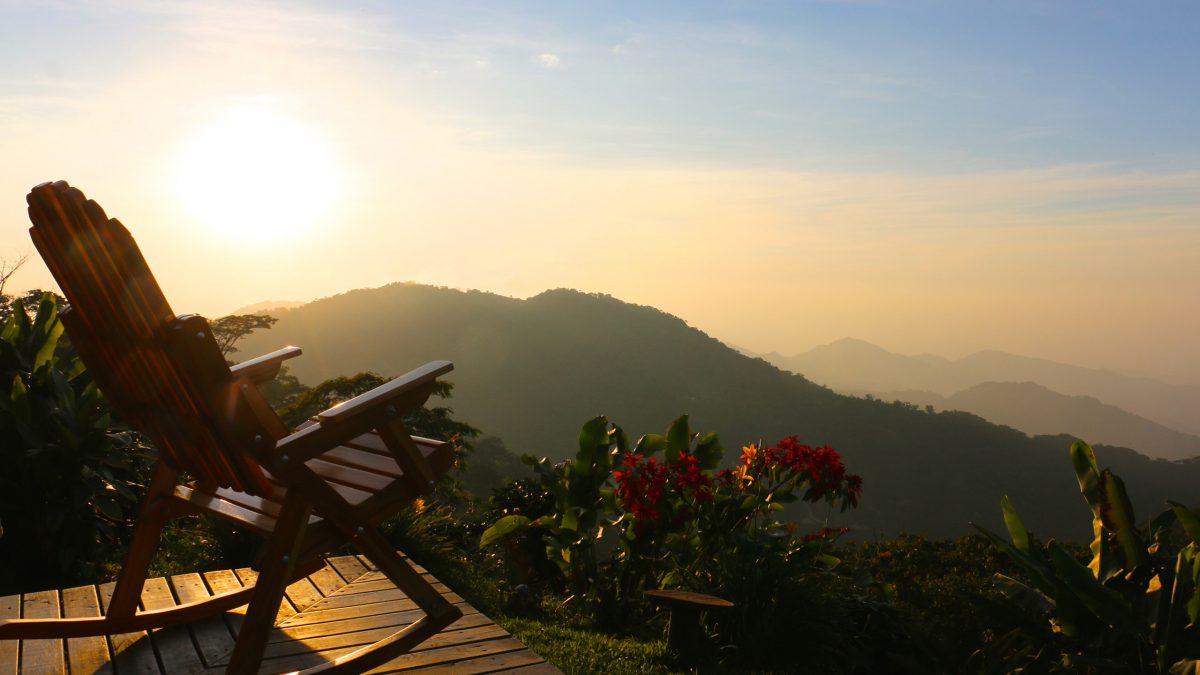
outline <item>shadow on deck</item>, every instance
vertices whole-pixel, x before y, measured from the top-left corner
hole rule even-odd
[[[259,672],[280,673],[315,666],[371,643],[418,619],[422,614],[411,601],[365,559],[347,556],[329,558],[323,569],[289,586]],[[0,675],[25,674],[160,673],[221,673],[229,658],[246,607],[240,607],[224,615],[166,629],[118,635],[52,640],[0,641]],[[370,672],[436,673],[559,673],[558,669],[534,653],[422,569],[414,565],[447,599],[461,608],[463,617],[413,650]],[[113,583],[0,598],[0,618],[43,618],[99,615],[111,596]],[[253,582],[256,574],[249,568],[186,574],[147,580],[142,596],[143,608],[154,609],[189,602]]]

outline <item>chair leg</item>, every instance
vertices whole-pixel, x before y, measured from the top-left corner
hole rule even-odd
[[[160,535],[166,521],[161,512],[161,499],[173,493],[178,471],[159,460],[155,468],[140,515],[136,523],[127,554],[118,577],[106,616],[120,618],[132,616],[136,613],[149,565],[157,548]]]
[[[293,490],[303,491],[312,501],[318,511],[349,539],[351,543],[376,564],[380,570],[434,620],[458,611],[405,562],[376,529],[365,525],[362,518],[354,510],[333,488],[307,469],[302,468],[287,476]]]
[[[407,563],[400,556],[392,546],[373,528],[364,528],[363,532],[357,535],[352,542],[366,557],[376,564],[378,569],[435,621],[453,612],[459,612],[439,592]]]
[[[299,552],[302,536],[311,512],[311,505],[297,495],[295,491],[290,491],[284,500],[276,525],[276,530],[268,540],[263,558],[263,567],[256,581],[253,595],[243,622],[226,672],[234,675],[255,673],[260,665],[268,635],[273,626],[286,587],[291,581]]]
[[[392,582],[425,612],[426,616],[381,640],[321,665],[301,671],[300,675],[339,675],[365,672],[410,651],[416,646],[433,636],[462,616],[461,610],[449,602],[427,581],[406,562],[400,556],[374,528],[364,527],[352,540],[352,544],[377,566]]]

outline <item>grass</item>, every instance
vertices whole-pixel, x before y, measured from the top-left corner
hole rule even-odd
[[[488,572],[458,549],[438,545],[437,538],[402,530],[394,533],[393,541],[414,560],[532,650],[568,674],[600,673],[664,675],[689,671],[672,668],[664,639],[652,640],[610,635],[579,625],[564,612],[548,613],[538,610],[517,615],[510,610],[513,599],[502,588],[496,575]]]
[[[683,671],[670,667],[664,640],[646,641],[628,637],[617,637],[552,621],[499,615],[492,618],[516,638],[569,675],[592,673],[664,675]]]

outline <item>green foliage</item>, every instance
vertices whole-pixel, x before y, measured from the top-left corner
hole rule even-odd
[[[719,641],[738,650],[740,660],[769,665],[777,658],[766,647],[808,621],[797,617],[794,601],[812,603],[823,585],[810,582],[837,562],[828,549],[841,531],[826,528],[806,535],[779,518],[784,503],[800,500],[850,505],[857,502],[860,478],[846,474],[837,453],[829,448],[812,449],[789,437],[776,446],[744,448],[737,469],[718,471],[724,451],[716,435],[692,432],[686,416],[680,416],[661,435],[649,434],[632,443],[622,429],[601,416],[588,421],[580,430],[575,458],[556,464],[527,457],[552,505],[549,513],[502,511],[480,538],[480,548],[500,548],[506,557],[528,552],[525,546],[513,545],[539,535],[544,545],[544,558],[556,568],[567,599],[602,627],[627,629],[651,616],[642,591],[652,588],[680,587],[719,595],[733,601],[737,607],[709,626]],[[862,614],[846,610],[847,625],[858,626]],[[863,648],[840,651],[843,656]]]
[[[278,320],[274,317],[263,314],[251,314],[247,315],[230,315],[210,321],[209,328],[222,354],[226,356],[239,351],[235,344],[255,331],[262,329],[270,329]]]
[[[258,330],[269,330],[279,319],[265,314],[251,314],[247,315],[230,315],[210,321],[209,327],[222,354],[228,356],[240,350],[236,344]],[[296,401],[307,389],[291,371],[285,363],[274,378],[261,386],[261,392],[273,408],[280,409],[293,405]]]
[[[235,530],[224,521],[207,515],[198,515],[169,521],[165,526],[161,534],[158,548],[148,570],[148,577],[173,575],[250,566],[262,541],[261,537]]]
[[[0,520],[4,531],[0,543],[0,593],[67,586],[96,577],[102,564],[113,557],[118,539],[133,517],[152,451],[137,434],[114,425],[106,402],[74,352],[60,341],[63,330],[55,297],[45,294],[32,319],[18,300],[0,331]]]
[[[304,422],[317,414],[342,401],[348,400],[386,383],[388,380],[374,373],[365,372],[352,376],[343,376],[330,379],[308,389],[297,397],[294,403],[278,411],[285,424],[294,427]]]
[[[278,412],[285,423],[291,426],[295,426],[338,403],[368,392],[392,379],[369,372],[363,372],[355,375],[332,378],[304,391],[296,397],[295,401]],[[454,419],[452,409],[442,406],[425,406],[405,416],[404,422],[413,435],[454,441],[461,445],[467,445],[470,439],[478,435],[479,431],[472,426]],[[448,398],[454,386],[448,382],[440,381],[435,383],[433,397]]]
[[[946,540],[938,540],[907,534],[893,539],[862,543],[845,551],[843,570],[861,586],[869,588],[908,617],[911,631],[920,634],[942,663],[949,664],[952,671],[982,646],[990,644],[1013,626],[1008,610],[1000,604],[1005,595],[992,584],[993,574],[1018,575],[1015,566],[983,536],[975,535]]]
[[[997,579],[1024,620],[1022,625],[990,651],[980,653],[978,663],[989,668],[1027,667],[1054,672],[1193,672],[1200,647],[1200,515],[1177,503],[1150,522],[1138,526],[1123,481],[1108,469],[1100,469],[1092,448],[1078,441],[1071,448],[1070,454],[1082,494],[1092,511],[1094,536],[1086,565],[1060,543],[1052,540],[1044,545],[1034,539],[1006,496],[1001,504],[1012,544],[984,529],[980,528],[1022,570],[1027,583],[1001,575]]]
[[[462,479],[464,489],[475,497],[486,498],[497,490],[504,490],[515,480],[528,474],[528,467],[521,461],[520,456],[508,450],[500,439],[493,436],[489,436],[473,441],[469,459],[464,468]]]
[[[275,378],[270,381],[260,385],[260,390],[267,402],[276,410],[285,409],[295,404],[299,397],[308,390],[285,364],[280,369]]]

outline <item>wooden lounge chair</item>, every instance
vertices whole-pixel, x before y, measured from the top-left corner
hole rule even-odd
[[[430,488],[453,463],[452,445],[411,436],[401,419],[427,401],[437,377],[453,369],[448,361],[435,361],[318,415],[298,431],[290,431],[275,414],[258,389],[277,374],[283,361],[301,354],[294,346],[231,367],[226,364],[204,317],[174,314],[127,229],[74,187],[60,182],[38,185],[28,196],[31,236],[70,304],[61,316],[70,339],[114,410],[130,425],[147,435],[159,450],[157,463],[106,616],[93,618],[0,620],[0,639],[59,638],[123,633],[185,622],[250,603],[226,672],[247,673],[257,670],[286,585],[322,566],[321,555],[350,542],[424,611],[425,617],[378,642],[314,669],[310,672],[361,672],[403,653],[456,620],[462,614],[404,561],[374,527]],[[162,527],[169,519],[197,513],[213,514],[265,536],[256,585],[168,610],[138,611],[139,597]]]

